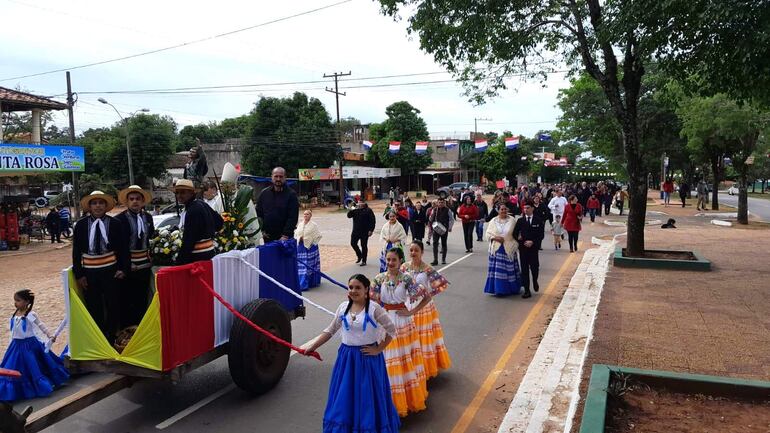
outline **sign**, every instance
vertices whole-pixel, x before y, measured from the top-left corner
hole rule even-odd
[[[79,172],[85,170],[85,161],[84,148],[76,146],[56,146],[32,144],[14,144],[0,143],[0,171],[19,172]]]
[[[435,161],[426,168],[428,169],[460,169],[460,161]]]
[[[327,168],[317,169],[299,169],[299,181],[324,180],[335,180],[339,179],[339,168]]]
[[[397,177],[401,175],[401,168],[381,168],[357,166],[343,166],[343,174],[346,179],[365,178],[378,178]]]

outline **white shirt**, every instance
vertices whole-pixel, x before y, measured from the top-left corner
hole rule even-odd
[[[22,322],[24,321],[24,317],[15,315],[9,320],[13,321],[11,336],[12,339],[24,339],[32,337],[36,337],[34,330],[36,327],[44,334],[50,338],[50,332],[43,322],[39,318],[35,312],[31,310],[26,317],[26,331]]]
[[[204,202],[208,205],[216,212],[221,214],[224,210],[222,202],[221,197],[218,193],[211,199],[204,199]]]
[[[551,199],[548,205],[549,209],[551,210],[553,215],[561,215],[563,216],[565,208],[568,203],[566,199],[562,196],[556,196]]]
[[[365,311],[363,310],[355,314],[349,312],[345,317],[348,325],[347,329],[341,319],[348,305],[348,301],[341,303],[338,308],[335,316],[331,323],[323,332],[333,335],[342,328],[341,338],[342,343],[351,346],[363,346],[377,343],[383,339],[383,334],[386,333],[395,339],[396,335],[396,329],[394,324],[386,310],[374,301],[370,301],[369,306],[369,315],[377,325],[377,327],[373,326],[371,322],[367,323],[366,332],[363,329],[365,318]]]

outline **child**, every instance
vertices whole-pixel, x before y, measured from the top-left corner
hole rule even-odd
[[[340,305],[332,322],[306,349],[306,353],[312,353],[342,328],[342,340],[332,374],[323,422],[323,433],[367,432],[396,433],[400,425],[399,416],[393,401],[390,383],[383,353],[386,347],[396,335],[395,325],[384,308],[369,299],[370,281],[364,275],[356,274],[351,277],[348,283],[348,300]],[[384,330],[385,338],[380,341],[380,325]]]
[[[554,244],[555,250],[560,249],[561,245],[561,241],[564,235],[564,231],[561,220],[561,215],[556,214],[553,222],[551,231],[554,237]]]
[[[592,223],[595,221],[595,218],[601,207],[600,201],[596,197],[593,193],[587,201],[587,207],[590,215],[590,219]]]
[[[11,401],[48,396],[54,388],[64,383],[70,377],[61,359],[50,351],[46,353],[43,343],[38,340],[34,333],[34,328],[38,329],[53,341],[54,337],[32,309],[35,297],[29,289],[17,291],[14,295],[14,302],[16,310],[10,320],[11,342],[0,365],[3,368],[19,371],[23,376],[19,379],[0,377],[0,401]]]

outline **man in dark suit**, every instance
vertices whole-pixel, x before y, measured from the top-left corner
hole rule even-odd
[[[523,206],[524,215],[518,219],[514,227],[513,237],[519,242],[519,250],[522,272],[522,284],[524,288],[523,298],[527,298],[531,297],[530,287],[530,272],[531,274],[532,287],[535,292],[539,291],[538,277],[539,271],[539,247],[544,235],[543,226],[545,222],[538,216],[534,214],[534,207],[532,201],[527,201]]]
[[[353,219],[353,227],[351,235],[351,245],[357,255],[357,259],[356,263],[360,263],[360,266],[366,266],[368,251],[368,240],[375,230],[376,222],[375,216],[373,212],[368,206],[366,202],[360,201],[355,209],[351,210],[347,213],[347,217]],[[358,246],[359,242],[361,246]]]

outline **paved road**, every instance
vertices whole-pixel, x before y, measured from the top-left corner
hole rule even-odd
[[[107,433],[130,432],[158,432],[160,426],[167,432],[315,432],[320,430],[330,375],[339,341],[335,338],[320,349],[324,362],[294,355],[280,384],[265,396],[253,398],[233,386],[229,375],[226,358],[222,358],[191,373],[177,384],[144,381],[106,399],[46,430],[59,433],[76,432]],[[482,293],[487,267],[485,243],[477,243],[477,252],[465,257],[460,230],[454,230],[450,239],[449,267],[443,272],[452,283],[449,289],[436,299],[441,315],[448,347],[454,363],[453,367],[429,383],[428,410],[404,418],[402,432],[450,432],[539,297],[524,300],[519,297],[491,298]],[[304,343],[319,333],[328,324],[329,316],[308,306],[308,318],[293,322],[294,342]],[[545,288],[570,254],[562,251],[557,253],[547,248],[541,255],[541,287]],[[310,298],[332,310],[345,299],[344,291],[324,281],[322,286],[307,293]],[[353,263],[331,273],[334,278],[341,280],[362,269]],[[102,376],[91,375],[77,380],[76,384],[61,391],[71,393],[83,384],[95,382]],[[366,271],[373,277],[377,261],[372,251]],[[47,400],[34,401],[35,407],[42,407]],[[209,403],[196,406],[202,399]]]
[[[758,217],[760,220],[770,222],[770,200],[758,198],[748,197],[748,208],[750,213]],[[719,197],[719,202],[736,207],[738,206],[738,195],[730,195],[725,192],[720,192]]]

